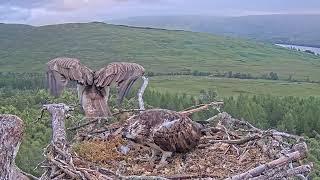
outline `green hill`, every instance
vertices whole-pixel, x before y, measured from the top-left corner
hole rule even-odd
[[[179,72],[183,71],[222,72],[234,71],[232,72],[250,73],[253,75],[260,75],[264,73],[268,73],[272,71],[278,73],[280,79],[287,79],[289,75],[293,75],[295,79],[306,79],[307,76],[312,80],[320,80],[320,57],[306,53],[292,51],[266,43],[261,43],[245,40],[218,36],[202,33],[198,33],[182,31],[174,31],[146,28],[138,28],[123,26],[112,25],[101,23],[77,23],[75,24],[65,24],[36,27],[24,25],[0,24],[0,72],[42,72],[45,67],[45,63],[50,59],[59,56],[71,56],[79,58],[85,64],[96,69],[113,61],[128,61],[140,63],[149,71],[158,73]]]
[[[176,29],[181,29],[199,32],[204,32],[230,36],[250,38],[250,39],[259,40],[275,43],[293,44],[320,47],[320,25],[318,22],[320,18],[320,15],[256,15],[236,17],[219,17],[205,16],[186,15],[182,16],[151,16],[133,17],[125,19],[114,20],[111,22],[118,24],[124,24],[136,26],[142,26],[163,28]]]

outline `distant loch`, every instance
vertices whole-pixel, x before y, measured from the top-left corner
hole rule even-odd
[[[302,51],[309,50],[313,52],[318,55],[320,55],[320,48],[307,46],[292,45],[288,44],[275,44],[275,45],[291,49],[298,49]]]

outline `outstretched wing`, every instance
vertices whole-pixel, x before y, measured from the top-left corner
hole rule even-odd
[[[73,81],[77,81],[78,84],[86,86],[87,85],[92,85],[93,83],[93,74],[92,70],[81,64],[79,60],[74,58],[59,57],[59,58],[52,59],[52,60],[47,63],[47,80],[50,93],[56,97],[60,95],[69,80]]]
[[[119,104],[121,104],[123,100],[123,98],[127,95],[135,81],[140,77],[144,75],[145,71],[145,70],[141,65],[134,63],[119,62],[117,63],[112,63],[103,68],[96,72],[95,71],[94,79],[94,83],[97,87],[104,88],[111,85],[112,83],[116,83],[117,84],[118,96],[118,100]]]

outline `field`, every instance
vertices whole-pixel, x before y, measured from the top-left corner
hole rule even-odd
[[[257,95],[264,95],[287,96],[297,96],[301,97],[314,96],[320,96],[320,84],[312,83],[302,83],[281,81],[263,80],[246,80],[227,78],[200,77],[189,76],[162,76],[158,77],[152,77],[150,81],[150,87],[154,89],[161,90],[161,93],[165,91],[173,93],[184,93],[194,95],[199,95],[200,90],[205,89],[215,89],[220,97],[235,96],[240,94]]]
[[[44,71],[45,63],[51,59],[58,56],[67,56],[79,58],[86,65],[96,69],[114,61],[127,61],[140,63],[145,67],[147,71],[165,73],[171,72],[194,71],[210,72],[215,73],[218,71],[222,73],[230,71],[244,73],[249,73],[254,76],[258,76],[272,71],[277,73],[280,79],[287,79],[291,74],[294,79],[303,80],[308,78],[311,80],[320,80],[320,57],[306,53],[292,51],[266,43],[262,43],[246,40],[200,33],[196,33],[183,31],[174,31],[146,28],[138,28],[112,25],[101,23],[79,23],[75,24],[68,24],[44,26],[38,27],[23,25],[0,24],[0,72],[35,72],[40,73]]]

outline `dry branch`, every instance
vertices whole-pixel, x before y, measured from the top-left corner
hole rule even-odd
[[[257,134],[253,135],[250,135],[245,137],[241,139],[237,139],[233,140],[229,139],[225,140],[212,140],[212,137],[206,137],[202,139],[204,139],[208,140],[209,138],[209,143],[213,144],[216,143],[223,143],[232,144],[239,145],[244,144],[250,141],[261,138],[261,136]]]
[[[148,84],[148,78],[144,76],[142,76],[143,82],[143,83],[138,93],[139,108],[142,110],[145,110],[143,99],[143,95],[146,88]]]
[[[47,161],[46,169],[45,173],[41,176],[40,180],[57,179],[81,179],[85,180],[108,179],[114,179],[116,176],[112,173],[106,169],[97,170],[97,168],[91,169],[92,166],[88,165],[88,167],[77,167],[74,163],[74,159],[81,160],[76,156],[72,154],[69,148],[66,137],[65,124],[64,122],[65,118],[72,109],[64,104],[51,104],[43,106],[49,112],[51,116],[52,128],[52,138],[51,143],[46,150],[45,154]],[[106,175],[100,172],[107,172],[111,175]]]
[[[276,172],[272,172],[273,174],[269,173],[265,173],[265,175],[261,175],[250,179],[253,180],[266,180],[271,179],[271,176],[272,176],[273,179],[288,179],[294,177],[301,177],[303,176],[303,179],[308,179],[301,174],[307,174],[311,172],[311,166],[309,165],[303,165],[301,166],[286,170],[281,169],[281,171]],[[268,174],[272,174],[270,175]]]
[[[218,109],[225,104],[223,103],[225,102],[219,101],[215,102],[212,102],[208,104],[201,104],[201,106],[197,106],[188,108],[188,110],[180,111],[179,113],[184,115],[189,116],[193,114],[194,113],[199,112],[205,110],[206,110],[210,107],[212,107],[216,109]]]
[[[127,110],[120,110],[119,112],[113,113],[110,117],[100,118],[102,117],[95,118],[95,119],[79,125],[72,127],[66,129],[68,130],[76,130],[89,125],[97,122],[101,120],[102,119],[109,119],[119,114],[126,112],[136,112],[145,111],[142,109],[131,109]],[[91,117],[90,119],[92,119]]]
[[[297,151],[284,155],[278,159],[275,160],[265,164],[259,166],[241,174],[234,176],[230,178],[227,178],[227,180],[236,180],[247,179],[257,177],[261,175],[263,173],[271,169],[278,168],[276,167],[286,165],[293,161],[296,161],[302,159],[306,157],[306,151],[307,153],[306,144],[304,143],[301,144],[297,144],[300,146],[306,148],[303,148],[298,151]]]

